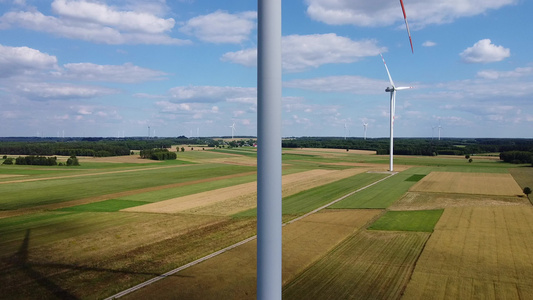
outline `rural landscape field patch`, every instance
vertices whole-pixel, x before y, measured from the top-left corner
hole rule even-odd
[[[256,241],[252,241],[192,267],[180,272],[178,276],[173,276],[126,296],[125,299],[146,299],[155,294],[162,298],[189,299],[256,299]],[[378,210],[330,210],[311,215],[298,222],[292,223],[283,228],[283,281],[287,282],[291,280],[299,273],[334,247],[344,239],[358,230],[381,212]]]
[[[467,207],[447,208],[442,216],[418,261],[411,280],[408,285],[403,299],[449,298],[454,299],[531,299],[533,295],[533,259],[533,235],[533,208],[520,206],[501,206],[497,207]]]
[[[307,269],[286,285],[283,290],[283,299],[319,299],[323,298],[336,299],[395,299],[399,298],[404,287],[408,281],[415,262],[429,236],[429,233],[414,232],[409,233],[405,232],[368,231],[363,230],[352,236]]]
[[[521,195],[522,191],[516,182],[510,174],[471,173],[449,172],[432,172],[412,187],[409,191],[420,192],[432,192],[451,193],[474,194],[497,195],[507,196],[511,195]]]

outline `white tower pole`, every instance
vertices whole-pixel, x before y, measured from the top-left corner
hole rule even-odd
[[[274,299],[281,299],[282,277],[282,248],[281,163],[281,103],[282,89],[281,30],[281,0],[258,0],[258,74],[257,78],[258,100],[258,124],[257,189],[257,230],[258,234],[257,247],[257,299],[269,300]]]
[[[393,90],[389,93],[391,93],[390,110],[390,164],[389,171],[393,172],[393,137],[394,117],[395,91]]]

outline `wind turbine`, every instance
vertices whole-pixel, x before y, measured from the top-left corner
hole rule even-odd
[[[232,130],[232,140],[234,137],[234,132],[236,131],[235,126],[235,122],[232,122],[234,123],[230,126],[229,126]]]
[[[363,122],[364,134],[364,139],[366,140],[367,131],[368,123]]]
[[[387,66],[385,61],[381,53],[380,54],[386,69],[389,79],[390,83],[392,87],[387,87],[385,91],[390,93],[390,166],[389,171],[393,172],[393,132],[395,112],[395,98],[396,90],[412,89],[411,88],[413,87],[396,87],[394,84]]]
[[[347,125],[345,121],[344,126],[344,131],[345,135],[344,138],[346,141],[347,137]]]
[[[440,118],[439,120],[439,124],[437,128],[438,128],[438,139],[440,142],[441,134],[441,130],[442,128],[440,124]]]

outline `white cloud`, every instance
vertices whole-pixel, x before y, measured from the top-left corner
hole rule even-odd
[[[118,91],[113,89],[95,86],[83,86],[61,83],[44,83],[46,82],[39,83],[35,82],[31,83],[20,83],[13,87],[13,93],[21,95],[33,100],[65,100],[76,99],[91,98],[118,93]]]
[[[204,102],[210,103],[232,101],[239,101],[239,99],[248,98],[256,98],[257,95],[256,88],[232,87],[208,86],[183,86],[179,87],[175,87],[169,90],[170,100],[185,103],[193,103]]]
[[[510,71],[505,71],[487,70],[478,71],[477,76],[478,77],[486,79],[493,79],[493,80],[501,78],[517,78],[533,74],[533,67],[520,67]]]
[[[379,80],[356,76],[332,76],[328,77],[324,77],[307,79],[299,79],[288,81],[283,83],[283,86],[287,88],[295,88],[323,92],[347,92],[355,94],[379,94],[383,93],[385,88],[388,84],[388,82],[384,80]]]
[[[506,48],[492,44],[490,39],[482,39],[474,44],[473,46],[468,48],[463,51],[460,55],[463,61],[467,63],[487,63],[500,61],[510,56],[510,49]]]
[[[396,1],[363,1],[341,0],[305,0],[308,5],[307,14],[314,20],[333,25],[343,25],[347,24],[370,27],[387,26],[403,22],[403,16],[400,4]],[[497,9],[504,6],[518,3],[518,0],[488,0],[484,1],[474,0],[414,0],[404,3],[406,12],[410,25],[415,28],[420,28],[432,24],[438,24],[449,23],[458,18],[473,16],[485,13],[489,10]]]
[[[70,63],[63,66],[64,69],[54,74],[63,79],[72,79],[88,81],[114,82],[133,83],[154,80],[160,80],[167,74],[163,72],[144,68],[128,63],[121,65],[99,65],[91,63]]]
[[[168,31],[173,28],[175,21],[171,18],[167,19],[163,19],[151,14],[143,12],[127,11],[120,11],[106,5],[94,2],[80,1],[54,0],[51,6],[54,12],[61,16],[79,21],[106,26],[110,26],[120,30],[149,33],[160,33]]]
[[[32,73],[37,71],[48,70],[57,68],[57,58],[48,54],[40,52],[38,50],[26,47],[12,47],[0,45],[0,77],[6,77],[18,74]]]
[[[240,43],[246,40],[255,26],[255,20],[257,16],[256,12],[245,12],[237,14],[230,14],[220,10],[210,14],[196,17],[189,20],[180,30],[185,33],[196,36],[200,40],[213,43]]]
[[[282,38],[282,46],[283,70],[290,72],[298,72],[313,68],[316,68],[324,64],[339,63],[351,63],[356,61],[363,57],[369,56],[373,56],[386,51],[386,48],[377,46],[377,40],[370,40],[354,41],[346,37],[338,36],[333,33],[328,34],[302,35],[290,35]],[[223,55],[222,60],[241,64],[247,66],[255,66],[257,57],[257,49],[247,49],[239,51],[227,53]]]
[[[425,41],[422,45],[422,46],[427,47],[431,47],[436,46],[436,43],[432,41]]]
[[[174,25],[174,19],[162,19],[146,12],[120,11],[107,5],[84,1],[77,2],[58,0],[52,3],[55,12],[59,14],[59,17],[45,15],[38,11],[14,11],[6,13],[0,17],[0,29],[6,29],[12,26],[16,26],[40,32],[45,32],[67,38],[110,44],[170,44],[179,45],[190,44],[189,40],[182,40],[170,37],[168,33]]]

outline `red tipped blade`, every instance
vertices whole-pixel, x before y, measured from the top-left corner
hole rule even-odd
[[[400,0],[401,5],[404,18],[408,34],[411,48],[412,49],[412,53],[414,53],[414,51],[411,36],[409,28],[407,19],[405,10],[404,5],[402,0]]]

